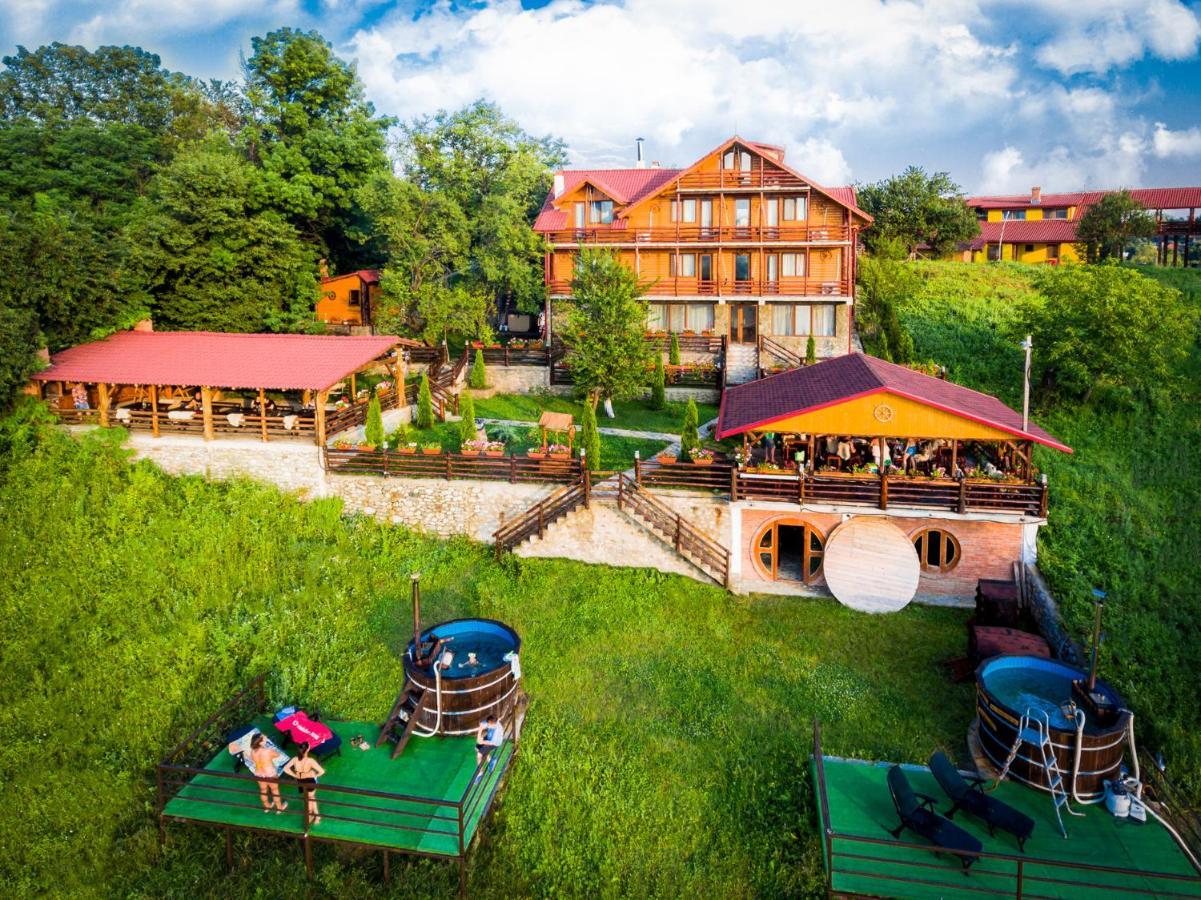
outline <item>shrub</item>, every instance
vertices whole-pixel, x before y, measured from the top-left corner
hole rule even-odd
[[[691,450],[700,446],[698,411],[694,401],[689,399],[686,406],[681,429],[679,459],[683,461],[691,461]]]
[[[486,367],[482,349],[477,348],[475,354],[473,362],[469,372],[468,383],[472,389],[484,389],[486,386]]]
[[[673,332],[670,336],[669,355],[669,365],[678,366],[681,364],[681,357],[679,343],[677,334]]]
[[[421,377],[418,396],[416,426],[421,429],[428,429],[433,427],[435,421],[433,407],[432,396],[427,373],[423,373]]]
[[[373,393],[367,409],[364,437],[365,442],[378,448],[383,446],[385,435],[380,404],[378,396]]]
[[[586,465],[591,472],[600,469],[600,436],[594,406],[589,402],[584,402],[581,442],[581,450],[586,454]]]
[[[461,420],[459,424],[459,430],[460,444],[463,445],[476,439],[477,435],[475,420],[474,400],[469,393],[464,392],[460,398],[460,410]]]
[[[805,361],[807,365],[813,365],[816,361],[816,349],[814,336],[810,335],[807,342],[806,348]]]
[[[664,365],[661,353],[656,352],[655,359],[655,367],[652,381],[650,399],[650,407],[655,410],[663,410],[666,404],[665,385],[666,379]]]

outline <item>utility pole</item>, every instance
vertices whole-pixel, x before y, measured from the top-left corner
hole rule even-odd
[[[1003,261],[1003,240],[1006,223],[1009,217],[1009,211],[1002,209],[1002,225],[999,233],[998,248],[998,262]]]
[[[1032,347],[1032,335],[1028,334],[1025,338],[1021,345],[1025,352],[1024,369],[1024,386],[1023,399],[1022,428],[1023,432],[1028,432],[1031,363]]]

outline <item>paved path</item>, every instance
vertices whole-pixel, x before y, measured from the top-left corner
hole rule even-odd
[[[642,438],[650,440],[662,440],[679,444],[679,435],[670,433],[605,427],[598,426],[599,433],[606,435],[619,436],[633,438]],[[486,424],[501,425],[515,427],[529,427],[536,426],[536,422],[517,420],[486,418],[477,419]],[[715,426],[717,420],[713,419],[700,426],[699,430],[702,435],[710,433]]]

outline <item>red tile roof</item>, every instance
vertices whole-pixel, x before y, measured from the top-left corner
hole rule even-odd
[[[1024,432],[1021,426],[1021,415],[994,397],[860,353],[853,353],[756,381],[728,388],[723,396],[717,427],[718,439],[765,427],[771,423],[863,396],[883,392],[906,398],[1050,447],[1071,453],[1071,449],[1032,422]]]
[[[323,277],[321,280],[322,284],[352,276],[357,276],[364,284],[378,284],[380,280],[380,271],[375,269],[365,269]]]
[[[221,388],[311,389],[323,390],[385,353],[399,342],[397,337],[278,334],[245,334],[202,332],[144,332],[128,331],[53,354],[50,367],[34,375],[34,379],[131,385],[200,385]]]
[[[589,181],[620,204],[627,205],[652,194],[675,178],[683,170],[644,168],[640,169],[600,169],[562,170],[556,173],[564,178],[563,194],[572,191],[584,181]],[[569,227],[568,212],[554,209],[553,204],[556,196],[548,194],[542,209],[533,226],[535,231],[553,231]]]
[[[980,234],[970,242],[967,246],[974,250],[982,249],[988,244],[994,244],[1003,237],[1005,244],[1024,243],[1073,243],[1076,239],[1077,220],[1010,220],[1003,222],[980,222]]]
[[[986,209],[999,208],[1027,208],[1077,206],[1087,206],[1097,202],[1102,196],[1115,191],[1088,191],[1053,194],[1043,193],[1039,204],[1031,204],[1030,194],[968,197],[966,201],[969,206]],[[1179,187],[1175,188],[1137,188],[1128,190],[1132,196],[1149,209],[1176,209],[1201,208],[1201,187]]]

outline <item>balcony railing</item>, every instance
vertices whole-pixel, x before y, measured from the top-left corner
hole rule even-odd
[[[808,185],[797,177],[786,171],[756,167],[751,170],[721,170],[717,172],[697,172],[684,175],[679,180],[680,190],[709,189],[778,188],[808,189]]]
[[[680,277],[666,277],[650,282],[645,290],[645,296],[761,296],[850,297],[849,279],[793,278],[782,278],[775,280],[704,279]],[[571,279],[547,279],[547,287],[552,295],[570,295],[572,283]]]
[[[850,232],[846,226],[817,224],[795,225],[725,225],[704,227],[692,223],[666,226],[621,228],[595,227],[557,230],[546,235],[552,244],[628,244],[728,242],[827,243],[850,241]]]

